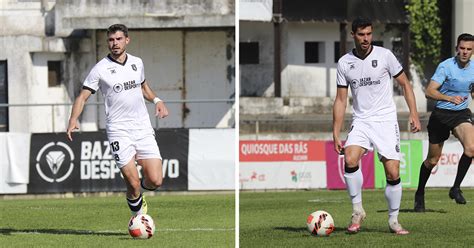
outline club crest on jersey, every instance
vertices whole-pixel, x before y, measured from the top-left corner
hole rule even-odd
[[[372,60],[372,67],[375,68],[376,68],[378,63],[377,64],[377,60]]]
[[[134,71],[137,71],[137,68],[135,64],[132,64],[131,66]]]

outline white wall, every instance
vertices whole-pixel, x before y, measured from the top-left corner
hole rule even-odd
[[[274,95],[273,72],[274,51],[273,38],[273,24],[266,22],[258,22],[240,21],[239,35],[240,33],[239,42],[259,42],[259,64],[240,64],[239,70],[240,82],[240,92],[242,96],[264,96],[269,97]]]

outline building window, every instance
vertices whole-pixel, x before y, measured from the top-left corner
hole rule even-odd
[[[0,61],[0,103],[5,104],[9,103],[8,102],[8,87],[7,66],[7,61]],[[9,126],[8,109],[7,107],[0,107],[0,132],[8,132],[9,130]]]
[[[305,42],[305,63],[324,63],[324,43],[322,42]]]
[[[239,63],[242,64],[259,64],[259,43],[257,42],[240,42],[239,45],[239,53],[240,51],[239,59]]]
[[[346,42],[346,50],[341,56],[340,51],[340,43],[341,42],[337,41],[335,42],[334,43],[334,63],[337,63],[340,58],[341,57],[345,54],[352,50],[354,46],[354,43],[351,41]]]
[[[62,65],[61,61],[48,61],[48,86],[51,87],[55,87],[60,85],[62,77],[61,78],[62,72],[62,68],[61,70]]]

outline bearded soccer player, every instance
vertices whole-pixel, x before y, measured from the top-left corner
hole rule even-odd
[[[425,92],[427,98],[437,100],[436,107],[432,112],[429,120],[428,127],[429,145],[427,159],[421,164],[420,171],[418,188],[415,194],[415,202],[414,210],[417,212],[425,212],[425,206],[424,196],[425,192],[425,187],[434,166],[436,166],[441,156],[444,143],[450,136],[450,132],[460,141],[463,146],[464,151],[459,161],[457,172],[453,186],[448,193],[449,197],[459,204],[466,204],[466,201],[462,194],[460,185],[466,174],[472,162],[474,154],[474,129],[471,112],[468,106],[474,95],[474,64],[470,59],[473,53],[474,43],[474,37],[470,34],[465,33],[458,36],[456,49],[457,55],[442,62],[438,66]]]
[[[337,92],[333,108],[333,138],[336,152],[340,154],[344,153],[345,168],[344,177],[352,204],[352,215],[350,223],[347,229],[348,233],[356,233],[360,231],[361,225],[366,216],[362,203],[362,194],[363,176],[359,164],[361,157],[370,150],[377,149],[378,156],[384,167],[387,184],[385,191],[385,197],[388,204],[388,225],[390,231],[399,235],[410,233],[399,224],[398,218],[402,192],[401,182],[399,173],[400,157],[400,137],[395,104],[393,100],[393,77],[404,90],[404,96],[410,111],[409,119],[413,132],[420,131],[420,123],[416,107],[415,97],[412,88],[402,67],[392,52],[385,48],[372,45],[372,24],[369,19],[358,18],[352,22],[352,35],[355,45],[355,49],[345,55],[338,61],[337,74]],[[349,86],[353,97],[353,119],[344,148],[339,137],[346,107]]]
[[[151,89],[145,79],[144,66],[141,59],[126,52],[126,47],[129,43],[128,28],[121,24],[114,24],[107,29],[107,40],[110,53],[93,67],[83,84],[82,90],[74,102],[67,130],[67,138],[72,142],[72,131],[79,128],[78,119],[88,98],[100,88],[102,94],[105,100],[106,130],[112,153],[117,165],[120,169],[127,187],[126,198],[132,215],[147,213],[147,204],[141,192],[141,188],[152,191],[161,186],[162,182],[162,158],[155,137],[155,133],[150,121],[144,99],[154,103],[157,117],[163,118],[168,115],[168,111],[163,101],[159,99]],[[135,161],[142,166],[144,178],[140,181]]]

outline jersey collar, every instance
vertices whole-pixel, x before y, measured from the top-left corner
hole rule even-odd
[[[111,61],[121,65],[124,66],[126,63],[128,58],[128,54],[126,54],[126,57],[123,63],[118,62],[118,61],[113,58],[112,57],[109,53],[107,56]]]
[[[369,56],[373,50],[374,49],[374,45],[371,45],[370,49],[366,56],[364,57],[360,57],[357,53],[356,49],[354,47],[352,51],[352,52],[354,56],[362,60],[363,60]]]

